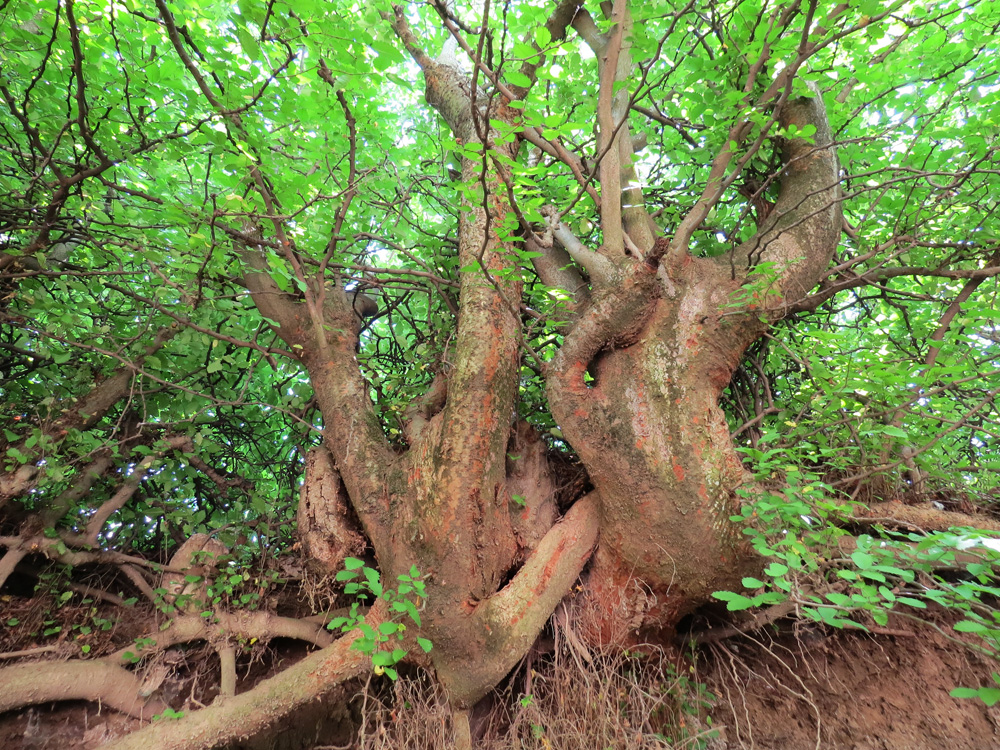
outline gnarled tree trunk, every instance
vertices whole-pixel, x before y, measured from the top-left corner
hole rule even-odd
[[[590,473],[601,499],[601,540],[591,581],[591,635],[598,640],[620,639],[642,624],[669,626],[716,590],[737,586],[750,558],[740,545],[739,527],[728,520],[739,504],[737,490],[750,484],[733,446],[719,400],[747,347],[783,312],[784,305],[813,286],[833,256],[841,228],[837,164],[821,98],[800,98],[781,107],[781,124],[817,127],[814,144],[802,139],[786,142],[783,153],[787,165],[778,204],[756,236],[725,259],[698,258],[666,248],[658,276],[646,264],[620,261],[618,278],[603,289],[570,333],[553,364],[548,387],[553,414]],[[762,262],[770,263],[763,274],[751,271]]]

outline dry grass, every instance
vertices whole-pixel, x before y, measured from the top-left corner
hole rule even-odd
[[[688,671],[679,676],[672,662],[663,654],[655,651],[640,656],[621,653],[588,659],[557,657],[535,665],[528,676],[523,668],[505,692],[478,706],[472,717],[474,746],[486,750],[637,750],[709,747],[712,735],[706,713],[709,696]],[[442,693],[426,679],[398,680],[389,694],[379,697],[367,689],[363,698],[363,723],[356,747],[360,750],[406,749],[433,750],[453,747],[451,712]]]
[[[391,694],[379,696],[373,688],[370,680],[361,697],[361,724],[355,746],[358,750],[431,750],[453,747],[450,709],[439,687],[422,675],[414,679],[401,678],[393,684]]]

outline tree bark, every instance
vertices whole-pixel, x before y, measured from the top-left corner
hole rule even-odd
[[[293,712],[315,702],[329,698],[343,682],[359,674],[369,666],[370,659],[352,646],[361,633],[355,630],[326,648],[311,655],[245,693],[216,702],[177,721],[158,722],[107,746],[116,750],[146,750],[152,746],[161,750],[199,750],[227,746],[238,740],[259,735],[274,728],[284,718]],[[376,628],[386,613],[383,608],[373,608],[366,618],[368,624]]]
[[[768,222],[728,260],[667,256],[657,276],[641,264],[620,263],[621,279],[606,286],[569,333],[549,372],[548,393],[556,421],[587,467],[601,500],[601,540],[591,578],[586,632],[598,642],[628,640],[641,624],[667,628],[716,590],[737,586],[750,557],[742,546],[738,527],[729,521],[740,502],[738,490],[752,487],[734,447],[718,400],[747,347],[784,313],[785,300],[794,300],[816,283],[836,248],[841,225],[836,158],[821,98],[791,101],[781,114],[781,125],[816,125],[815,146],[800,140],[785,143],[781,196]],[[764,274],[753,274],[750,269],[764,260],[773,263]]]
[[[136,718],[151,719],[153,715],[164,711],[168,706],[158,699],[145,700],[139,696],[141,683],[131,672],[107,660],[25,663],[3,669],[3,689],[0,693],[0,712],[13,710],[24,706],[63,700],[84,700],[97,701]]]

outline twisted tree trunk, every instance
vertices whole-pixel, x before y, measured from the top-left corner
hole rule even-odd
[[[590,585],[594,608],[588,621],[595,640],[621,639],[642,624],[669,626],[716,590],[737,586],[751,559],[740,544],[740,528],[729,520],[740,502],[737,491],[751,486],[732,443],[718,400],[748,346],[775,320],[783,316],[785,305],[813,287],[832,257],[841,230],[837,163],[822,101],[819,97],[786,103],[781,113],[781,125],[816,126],[814,143],[802,139],[786,142],[783,153],[786,164],[780,198],[770,217],[753,239],[736,249],[732,258],[709,259],[668,252],[666,240],[657,240],[665,255],[658,276],[646,263],[622,262],[618,279],[601,290],[593,306],[581,316],[553,363],[548,389],[552,411],[563,432],[585,463],[601,499],[601,541]],[[765,273],[752,272],[763,261]]]

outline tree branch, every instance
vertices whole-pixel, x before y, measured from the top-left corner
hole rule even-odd
[[[937,268],[906,266],[877,268],[849,278],[824,283],[818,291],[789,305],[788,310],[791,313],[812,311],[839,293],[850,289],[877,284],[888,279],[900,277],[933,277],[953,279],[966,279],[977,286],[984,280],[1000,275],[1000,266],[992,265],[980,269],[954,270]]]
[[[812,84],[813,98],[800,98],[789,102],[780,110],[781,127],[797,126],[799,132],[810,125],[816,128],[811,139],[799,137],[786,140],[783,149],[784,168],[779,197],[769,216],[754,237],[735,249],[732,260],[733,274],[745,274],[760,261],[772,262],[775,273],[774,291],[781,291],[777,307],[765,301],[771,313],[782,316],[788,312],[782,308],[788,298],[797,298],[815,285],[829,265],[838,244],[843,223],[841,204],[839,167],[824,104],[818,90]]]

